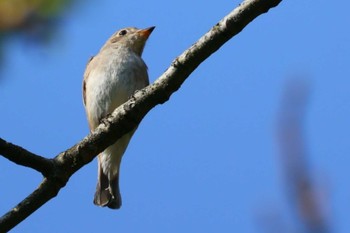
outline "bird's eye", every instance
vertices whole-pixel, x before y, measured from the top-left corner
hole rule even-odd
[[[120,36],[123,36],[128,33],[127,32],[126,30],[122,30],[118,33]]]

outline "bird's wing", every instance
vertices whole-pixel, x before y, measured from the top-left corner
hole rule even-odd
[[[89,65],[93,59],[94,57],[95,56],[91,56],[86,66],[86,69],[84,75],[82,87],[83,103],[85,107],[86,105],[86,83],[89,76],[89,74],[91,70],[91,67],[90,69]]]

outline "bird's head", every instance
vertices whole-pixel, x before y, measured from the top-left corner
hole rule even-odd
[[[148,38],[154,29],[156,27],[153,27],[155,26],[144,29],[140,29],[133,27],[124,28],[119,30],[112,35],[107,42],[105,46],[109,46],[114,47],[124,46],[127,47],[131,49],[137,54],[141,56],[142,53],[146,42]]]

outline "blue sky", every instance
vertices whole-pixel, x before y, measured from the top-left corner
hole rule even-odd
[[[95,207],[92,203],[97,177],[96,160],[77,172],[57,197],[49,202],[15,228],[12,232],[91,232],[111,230],[121,232],[262,232],[257,220],[262,215],[274,212],[289,224],[293,224],[285,191],[276,141],[276,121],[283,91],[288,78],[298,76],[306,77],[312,89],[304,124],[304,135],[314,179],[326,193],[331,224],[334,232],[348,232],[350,225],[348,218],[349,189],[350,115],[350,66],[349,2],[343,1],[332,4],[328,1],[298,1],[284,1],[276,8],[258,18],[201,65],[167,103],[156,107],[146,116],[132,140],[124,157],[121,170],[121,191],[124,206],[118,211]],[[168,67],[172,60],[238,5],[240,1],[181,1],[171,2],[155,0],[146,1],[123,1],[101,0],[78,4],[66,14],[55,38],[47,46],[34,46],[17,39],[8,42],[4,51],[5,58],[1,72],[0,91],[1,120],[0,137],[43,156],[52,157],[70,147],[87,135],[88,129],[81,96],[81,82],[87,59],[94,55],[113,32],[125,26],[147,27],[156,26],[145,48],[143,57],[149,68],[151,83]],[[35,189],[41,181],[41,175],[27,168],[17,166],[0,157],[1,213],[5,213]]]

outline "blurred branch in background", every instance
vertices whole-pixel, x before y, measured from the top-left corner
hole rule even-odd
[[[11,39],[14,37],[20,37],[26,40],[30,40],[39,43],[45,43],[50,40],[57,27],[56,27],[63,14],[71,4],[78,0],[0,0],[0,68],[5,55],[3,54],[6,41]]]
[[[286,186],[286,190],[290,203],[296,225],[297,232],[314,233],[326,233],[330,232],[329,224],[325,209],[326,203],[321,201],[321,192],[319,192],[312,177],[308,163],[308,152],[304,137],[304,123],[310,92],[310,84],[303,79],[293,79],[288,81],[282,97],[282,101],[278,118],[278,144],[280,151],[281,166]]]

